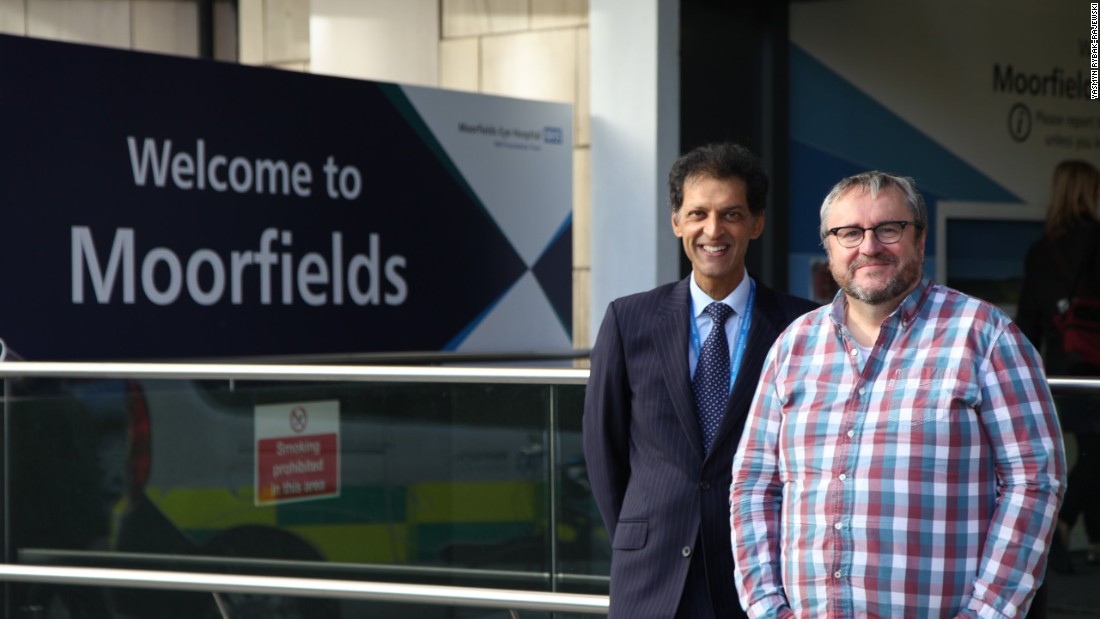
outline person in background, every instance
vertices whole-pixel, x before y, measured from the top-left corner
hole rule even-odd
[[[683,280],[613,301],[608,307],[593,348],[583,416],[583,445],[592,491],[611,540],[610,619],[701,619],[743,617],[733,586],[733,561],[727,546],[730,530],[728,507],[729,468],[765,354],[780,331],[797,316],[816,307],[813,303],[773,290],[751,277],[744,264],[748,244],[763,233],[768,180],[756,157],[741,146],[726,143],[703,146],[684,154],[672,167],[669,177],[672,229],[692,264],[692,273]]]
[[[730,503],[736,587],[749,617],[999,618],[1024,616],[1043,578],[1053,524],[1066,484],[1061,432],[1038,354],[1011,320],[996,306],[937,284],[922,275],[928,213],[912,179],[874,171],[842,179],[825,198],[820,213],[820,237],[840,290],[831,303],[794,321],[769,352],[733,467]]]
[[[1053,322],[1060,311],[1059,304],[1078,294],[1100,298],[1100,223],[1097,210],[1100,199],[1100,169],[1085,161],[1069,160],[1056,165],[1043,237],[1031,246],[1026,256],[1024,281],[1020,292],[1016,322],[1034,346],[1041,350],[1048,376],[1099,377],[1100,369],[1063,350],[1063,338]],[[1076,459],[1069,474],[1065,499],[1058,517],[1058,535],[1051,552],[1051,568],[1063,574],[1075,570],[1067,550],[1072,529],[1082,515],[1088,543],[1085,559],[1087,563],[1100,563],[1100,396],[1093,394],[1059,394],[1055,399],[1063,430],[1076,438]],[[1081,276],[1078,290],[1074,290],[1079,272]]]

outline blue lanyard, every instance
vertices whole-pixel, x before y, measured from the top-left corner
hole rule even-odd
[[[730,381],[729,391],[732,392],[734,381],[738,373],[747,341],[747,336],[753,313],[755,292],[755,282],[750,279],[750,288],[745,311],[741,321],[737,343],[731,360]],[[692,342],[697,362],[701,355],[701,347],[700,336],[696,322],[696,315],[694,311],[694,306],[692,300],[692,312],[690,321],[691,327]],[[725,328],[716,324],[711,328]]]

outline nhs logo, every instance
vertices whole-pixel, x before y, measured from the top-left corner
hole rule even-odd
[[[543,131],[544,142],[548,144],[563,144],[563,130],[559,127],[545,127]]]

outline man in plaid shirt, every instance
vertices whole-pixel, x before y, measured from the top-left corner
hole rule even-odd
[[[930,281],[922,272],[927,226],[927,208],[910,178],[869,171],[840,181],[823,201],[820,235],[840,290],[833,302],[794,321],[770,350],[732,469],[731,516],[736,588],[749,617],[854,618],[1024,617],[1044,574],[1047,550],[1065,486],[1065,463],[1061,433],[1038,354],[1008,317],[995,306]]]

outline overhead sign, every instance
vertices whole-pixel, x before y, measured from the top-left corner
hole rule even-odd
[[[361,81],[0,35],[0,138],[0,179],[6,224],[0,228],[0,257],[6,301],[0,307],[0,335],[27,359],[173,358],[395,351],[559,351],[571,349],[572,109],[569,105]]]
[[[340,496],[340,470],[339,401],[318,401],[311,402],[256,406],[255,411],[255,458],[256,464],[255,505],[262,506],[288,502]]]
[[[1063,159],[1082,159],[1100,165],[1100,109],[1093,97],[1094,3],[1008,1],[993,3],[954,3],[950,12],[924,0],[899,0],[889,3],[837,0],[826,3],[792,3],[790,37],[790,222],[813,222],[789,227],[790,291],[824,300],[831,298],[829,280],[816,223],[821,202],[833,184],[846,175],[876,169],[914,177],[928,204],[930,219],[935,222],[940,202],[988,203],[982,220],[1010,219],[1014,215],[1001,212],[1006,205],[1046,205],[1055,167]],[[928,237],[926,273],[953,271],[951,266],[934,264],[945,256],[937,229]],[[1005,243],[987,226],[984,234],[968,239],[971,247],[984,248]],[[1017,238],[1020,254],[1030,243]],[[896,22],[889,28],[881,28],[884,19]],[[881,54],[868,54],[866,50],[889,50]],[[987,276],[1015,276],[1001,271]]]

